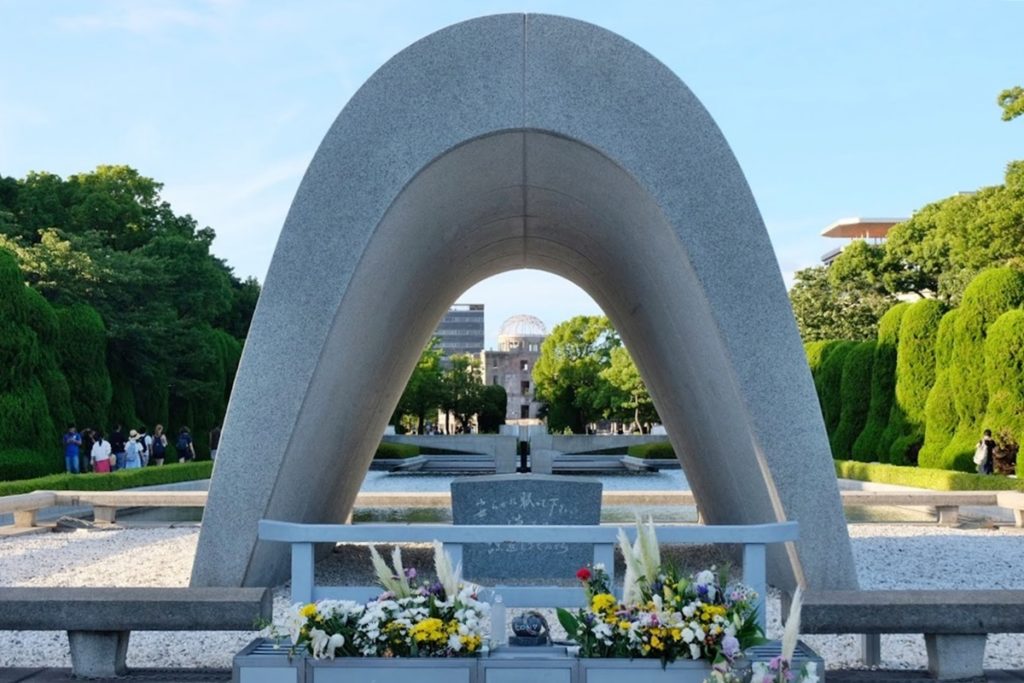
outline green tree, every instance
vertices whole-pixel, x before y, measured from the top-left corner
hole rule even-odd
[[[506,390],[500,385],[486,385],[481,388],[480,405],[477,412],[478,422],[479,433],[497,433],[501,425],[505,423],[508,399]]]
[[[76,422],[80,428],[90,427],[94,428],[106,426],[109,407],[112,395],[112,386],[106,363],[107,334],[102,319],[93,308],[85,304],[77,304],[70,307],[57,309],[60,339],[59,347],[60,365],[69,385],[72,411]]]
[[[975,444],[984,428],[982,421],[988,401],[988,394],[985,375],[985,360],[984,345],[988,327],[1005,312],[1024,304],[1024,274],[1007,268],[997,268],[983,272],[972,281],[965,291],[953,331],[952,361],[950,365],[950,385],[958,418],[955,433],[943,452],[942,460],[955,468],[971,472],[974,468],[971,459]]]
[[[537,400],[547,403],[546,412],[549,430],[556,432],[569,428],[575,433],[583,433],[587,424],[603,417],[607,408],[607,398],[610,394],[608,380],[601,376],[601,371],[610,366],[612,349],[621,346],[621,340],[605,316],[577,316],[556,326],[541,345],[541,352],[532,372]]]
[[[1003,314],[990,326],[985,342],[985,371],[988,394],[988,402],[982,424],[993,432],[1001,446],[1018,446],[1024,439],[1024,344],[1024,310],[1014,309]]]
[[[642,432],[644,425],[659,421],[653,402],[645,384],[632,358],[624,346],[619,346],[611,349],[609,366],[600,371],[601,378],[605,380],[610,388],[609,402],[612,413],[610,417],[618,418],[627,416],[637,432]]]
[[[0,460],[7,459],[4,453],[21,449],[38,453],[43,473],[59,469],[57,436],[60,428],[55,426],[51,417],[46,394],[40,375],[48,371],[44,366],[48,360],[32,324],[37,317],[15,257],[8,251],[0,249]]]
[[[870,404],[873,362],[876,345],[875,341],[858,342],[849,352],[844,359],[840,386],[841,406],[839,422],[830,439],[833,457],[837,459],[850,459],[853,454],[852,449],[855,440],[862,430],[866,421]]]
[[[454,415],[460,432],[469,432],[473,415],[477,413],[481,403],[480,399],[482,388],[479,359],[466,354],[457,354],[449,357],[449,367],[442,371],[441,409],[445,412],[445,431],[449,434],[453,433],[449,417]]]
[[[943,315],[938,327],[935,345],[935,381],[928,395],[925,407],[925,439],[918,458],[918,463],[922,468],[947,469],[949,464],[943,461],[942,456],[943,451],[952,438],[958,422],[957,412],[954,403],[950,379],[954,348],[954,327],[961,310],[953,309]]]
[[[1019,86],[1015,86],[1001,91],[997,99],[997,103],[1003,111],[1002,116],[1002,121],[1009,121],[1024,114],[1024,89]]]
[[[874,352],[871,377],[870,402],[868,413],[864,428],[854,443],[852,449],[853,458],[858,460],[887,462],[890,442],[884,438],[885,428],[888,423],[894,398],[896,378],[897,352],[900,327],[903,317],[910,305],[906,303],[899,303],[889,309],[879,322],[879,333]]]
[[[1008,164],[1004,184],[980,189],[973,193],[957,195],[925,206],[910,219],[893,227],[890,231],[885,245],[887,266],[887,285],[894,294],[913,290],[903,281],[919,280],[917,291],[929,290],[950,306],[958,303],[968,283],[980,272],[988,268],[1019,263],[1024,259],[1024,162],[1016,161]]]
[[[794,284],[789,293],[791,304],[801,336],[805,342],[835,339],[866,340],[876,338],[878,320],[894,302],[893,298],[879,291],[879,286],[870,282],[881,276],[861,277],[832,276],[828,267],[813,267],[796,272]],[[849,262],[842,264],[838,258],[833,267],[838,263],[842,274]]]
[[[49,173],[30,173],[23,179],[0,178],[0,245],[16,254],[26,281],[52,304],[61,307],[89,306],[99,314],[105,335],[106,369],[77,378],[96,387],[96,405],[84,409],[85,419],[133,424],[139,421],[190,425],[201,442],[203,429],[220,422],[241,349],[260,290],[255,280],[239,281],[224,262],[210,252],[214,231],[199,227],[191,216],[177,214],[160,198],[161,184],[126,166],[102,166],[91,172],[73,175],[66,180]]]
[[[412,416],[415,420],[417,433],[423,434],[425,419],[440,408],[444,389],[441,360],[441,352],[438,339],[434,336],[425,347],[399,401],[391,423],[397,425],[403,416]]]
[[[895,396],[883,439],[889,445],[889,462],[898,465],[915,464],[924,439],[925,411],[928,394],[935,381],[936,365],[935,348],[940,321],[945,310],[941,303],[933,299],[923,299],[912,304],[903,316],[900,326],[897,354]]]

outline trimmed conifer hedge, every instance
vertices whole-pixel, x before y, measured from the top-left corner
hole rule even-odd
[[[991,430],[1001,446],[1010,438],[1014,445],[1019,445],[1024,437],[1024,310],[1016,309],[1003,314],[989,328],[985,343],[985,369],[988,394],[988,404],[982,423],[983,427]]]
[[[872,368],[876,344],[875,340],[856,343],[845,357],[840,388],[841,404],[839,423],[830,440],[833,457],[847,460],[851,457],[853,443],[864,427],[867,417],[870,404]]]
[[[817,376],[813,378],[818,394],[827,433],[831,439],[839,425],[842,408],[842,400],[841,389],[843,369],[847,356],[857,346],[857,342],[847,341],[829,341],[822,350],[822,356]]]
[[[984,271],[974,278],[966,289],[953,330],[953,349],[949,386],[954,402],[958,420],[952,437],[940,456],[944,468],[973,471],[975,466],[972,460],[973,451],[984,427],[982,422],[988,401],[988,392],[985,374],[985,336],[990,325],[1005,312],[1019,306],[1024,300],[1024,274],[1009,268],[996,268]]]
[[[946,469],[942,459],[942,452],[953,436],[957,422],[957,415],[950,387],[950,367],[953,357],[953,333],[955,322],[960,312],[958,308],[948,312],[941,318],[936,336],[935,349],[935,380],[926,400],[925,411],[925,438],[917,460],[920,467],[936,469]]]
[[[896,380],[893,405],[882,443],[888,443],[888,461],[896,466],[914,463],[924,440],[925,408],[929,392],[934,384],[936,368],[935,348],[938,329],[944,310],[942,303],[932,299],[923,299],[911,305],[903,316],[900,327],[897,355]]]
[[[46,393],[41,378],[50,379],[44,366],[48,358],[31,323],[42,324],[34,301],[27,292],[20,269],[13,255],[8,250],[0,249],[0,451],[31,450],[43,454],[53,454],[59,451],[58,431],[54,424],[48,406]]]
[[[60,364],[69,386],[73,388],[70,395],[71,410],[79,429],[106,426],[112,391],[111,381],[106,364],[107,333],[102,318],[96,310],[85,304],[78,304],[64,308],[58,308],[56,312],[60,338],[59,350]]]
[[[896,378],[897,350],[902,319],[911,304],[899,303],[888,310],[879,321],[877,342],[874,351],[871,375],[870,404],[864,428],[853,444],[852,451],[854,459],[862,461],[888,461],[888,452],[891,441],[883,438],[893,405]]]

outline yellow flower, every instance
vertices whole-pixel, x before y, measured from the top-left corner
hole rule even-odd
[[[618,624],[619,628],[624,631],[628,631],[630,627],[630,622],[626,620],[621,620]]]
[[[673,628],[671,631],[671,636],[674,641],[679,641],[682,637],[681,633],[681,629],[677,628]]]
[[[315,603],[310,603],[301,608],[300,615],[305,618],[309,618],[317,615],[317,607]]]
[[[618,605],[614,596],[607,593],[595,595],[592,599],[591,607],[594,612],[603,612],[611,610]]]
[[[652,635],[650,641],[650,645],[653,649],[657,649],[659,650],[663,648],[663,644],[660,638],[656,635]]]

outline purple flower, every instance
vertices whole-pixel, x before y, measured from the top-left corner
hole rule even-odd
[[[417,575],[417,570],[411,567],[404,570],[404,574],[406,579],[415,579]]]
[[[723,639],[721,644],[722,652],[727,658],[731,659],[739,653],[740,647],[739,641],[736,637],[727,635]]]

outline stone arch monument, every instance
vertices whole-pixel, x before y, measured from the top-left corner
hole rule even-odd
[[[799,543],[769,554],[770,577],[784,587],[801,580],[817,587],[856,588],[852,555],[818,404],[771,243],[741,169],[710,115],[674,73],[636,45],[594,25],[556,16],[509,14],[479,18],[445,28],[413,44],[386,63],[358,91],[337,118],[310,164],[285,221],[254,317],[230,400],[192,576],[193,585],[266,585],[287,575],[287,547],[256,541],[257,519],[341,522],[350,511],[381,434],[426,341],[451,301],[477,281],[509,269],[538,268],[566,277],[587,291],[607,313],[636,359],[708,523],[804,522]]]

